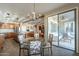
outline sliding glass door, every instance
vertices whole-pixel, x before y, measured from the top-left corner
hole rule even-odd
[[[49,34],[53,34],[53,38],[52,41],[53,39],[53,44],[56,45],[58,45],[58,15],[54,15],[56,16],[49,17],[48,20],[48,36],[49,38]]]
[[[75,11],[71,10],[73,11],[70,11],[65,13],[59,14],[59,46],[67,48],[73,50],[75,49]]]
[[[59,46],[65,48],[73,50],[75,50],[75,10],[70,10],[72,11],[63,12],[65,13],[58,14],[54,16],[48,17],[48,36],[50,33],[53,34],[53,45]]]

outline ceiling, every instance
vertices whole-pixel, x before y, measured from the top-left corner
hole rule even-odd
[[[4,15],[6,13],[4,12],[9,12],[13,15],[17,15],[17,16],[22,18],[27,16],[27,15],[32,13],[34,9],[34,3],[0,3],[0,12],[1,10],[0,14],[1,14],[0,17],[1,18],[1,15]],[[35,12],[39,14],[43,14],[49,11],[53,10],[66,4],[67,3],[35,3]],[[13,17],[13,16],[12,15],[12,17]],[[2,20],[3,19],[1,19],[1,20]],[[5,20],[4,21],[5,23]],[[2,12],[2,14],[1,13]]]
[[[4,13],[4,11],[9,11],[16,14],[23,16],[27,16],[29,13],[33,12],[33,10],[34,6],[33,8],[34,3],[0,3],[0,11],[1,9]],[[62,3],[36,3],[35,6],[36,13],[44,13],[59,7],[66,4]]]

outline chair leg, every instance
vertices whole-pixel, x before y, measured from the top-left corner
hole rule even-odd
[[[23,51],[23,55],[25,55],[24,52],[24,48]]]
[[[30,53],[28,49],[27,52],[28,56],[30,56]]]
[[[21,47],[19,50],[19,56],[21,56]]]
[[[42,54],[44,57],[44,47],[42,50]]]
[[[50,54],[50,48],[46,48],[48,49],[48,54]]]
[[[52,46],[50,49],[51,52],[51,56],[53,54],[52,51]]]
[[[42,48],[40,52],[41,56],[43,55],[43,50]]]

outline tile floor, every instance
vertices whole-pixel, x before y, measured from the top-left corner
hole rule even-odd
[[[5,41],[3,50],[0,50],[0,56],[19,56],[19,44],[13,40],[7,39]],[[72,51],[65,49],[54,46],[53,47],[53,56],[76,56],[74,55],[78,56],[79,54],[77,54]],[[48,50],[45,49],[45,56],[50,56],[50,51],[48,54]]]

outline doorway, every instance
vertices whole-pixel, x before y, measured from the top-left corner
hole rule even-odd
[[[53,34],[53,43],[52,41],[53,45],[54,45],[64,48],[72,50],[75,50],[75,37],[76,31],[75,33],[76,28],[75,21],[76,23],[75,19],[76,21],[75,15],[76,17],[76,10],[74,9],[75,10],[71,10],[61,13],[60,13],[56,15],[48,17],[48,37],[49,35],[49,34]]]

